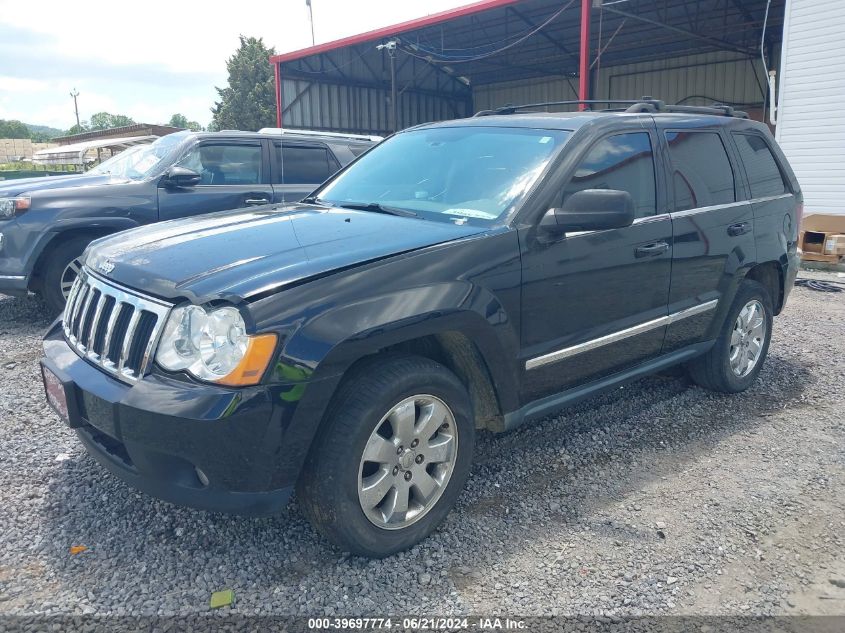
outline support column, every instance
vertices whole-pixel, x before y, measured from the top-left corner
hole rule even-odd
[[[280,65],[278,62],[274,62],[276,109],[276,126],[280,128],[282,127],[282,108]]]
[[[590,30],[591,8],[592,0],[581,0],[581,4],[579,70],[579,93],[578,100],[589,100],[590,52]],[[586,110],[586,104],[579,104],[579,110]]]

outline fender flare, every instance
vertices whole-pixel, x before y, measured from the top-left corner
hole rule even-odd
[[[516,393],[519,377],[514,370],[519,349],[518,322],[513,321],[495,295],[484,288],[463,280],[435,284],[388,293],[333,307],[320,313],[286,337],[280,361],[307,367],[308,381],[343,375],[357,360],[386,348],[412,340],[452,332],[461,334],[474,344],[486,365],[497,392],[503,392],[503,407],[517,403]],[[508,397],[512,389],[513,399]]]
[[[493,294],[466,281],[456,281],[377,296],[338,306],[325,311],[283,336],[284,344],[269,378],[282,400],[296,400],[298,404],[290,420],[283,422],[286,443],[294,454],[303,455],[288,467],[297,472],[309,452],[330,401],[347,372],[356,362],[381,350],[414,340],[449,332],[463,335],[474,345],[484,365],[501,413],[518,408],[518,378],[515,360],[518,350],[518,322],[512,322]]]
[[[138,222],[129,218],[121,217],[87,217],[85,218],[75,218],[59,220],[47,231],[40,237],[29,260],[30,262],[27,272],[28,277],[37,271],[42,265],[42,257],[49,247],[65,237],[68,233],[73,232],[81,234],[85,232],[96,232],[101,234],[97,237],[141,226]]]

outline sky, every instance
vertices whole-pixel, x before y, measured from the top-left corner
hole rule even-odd
[[[0,119],[17,119],[26,123],[66,129],[76,123],[70,91],[77,89],[80,120],[102,111],[126,115],[142,123],[166,123],[174,113],[181,113],[204,126],[211,121],[210,109],[218,95],[214,87],[227,85],[226,60],[237,50],[239,34],[260,37],[280,53],[307,47],[312,42],[305,0],[239,0],[235,3],[147,0],[141,3],[89,0],[82,2],[46,0],[36,3],[0,0]],[[423,3],[395,0],[312,0],[317,44],[466,4],[472,0],[427,0]]]

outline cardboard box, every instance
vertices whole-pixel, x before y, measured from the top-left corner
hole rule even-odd
[[[801,252],[801,258],[805,260],[837,263],[845,254],[845,215],[812,214],[805,217],[802,222],[798,245]]]
[[[841,256],[845,255],[845,234],[838,234],[836,235],[827,235],[824,246],[823,251],[824,254],[838,255]]]

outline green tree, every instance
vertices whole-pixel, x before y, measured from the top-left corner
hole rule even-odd
[[[90,123],[90,128],[94,130],[111,129],[111,128],[127,126],[135,123],[135,121],[126,115],[115,115],[105,112],[100,112],[91,116]]]
[[[71,135],[79,134],[90,131],[91,128],[87,120],[82,120],[79,125],[74,125],[66,131],[66,135],[70,136]]]
[[[275,50],[265,46],[261,38],[247,37],[240,35],[240,47],[227,62],[228,77],[228,86],[224,88],[217,88],[220,98],[211,110],[213,114],[213,126],[217,129],[235,129],[255,131],[261,128],[275,125],[275,86],[273,69],[268,60],[269,56],[275,54]]]
[[[188,122],[187,117],[180,113],[176,113],[178,114],[173,114],[169,121],[168,125],[185,129],[188,127]]]
[[[23,123],[17,120],[0,120],[0,138],[21,139],[26,139],[31,137],[31,133],[28,127]]]
[[[196,121],[188,121],[187,117],[180,113],[172,115],[172,116],[168,124],[173,127],[178,127],[184,129],[188,129],[192,131],[203,131],[203,127]]]

